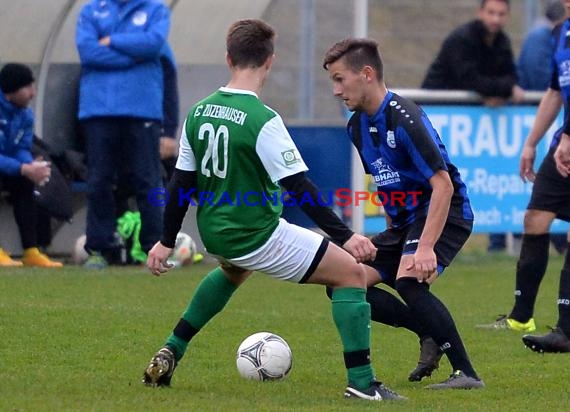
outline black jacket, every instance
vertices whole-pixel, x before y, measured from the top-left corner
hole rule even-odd
[[[438,55],[430,67],[422,84],[422,88],[431,89],[451,89],[475,91],[486,97],[501,97],[506,98],[511,96],[512,88],[517,82],[516,70],[510,40],[504,32],[499,32],[491,47],[487,46],[484,42],[486,29],[480,20],[474,20],[457,28],[446,38]]]

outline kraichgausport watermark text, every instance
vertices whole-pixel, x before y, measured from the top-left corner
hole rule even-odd
[[[264,206],[268,205],[299,206],[307,205],[314,206],[338,206],[342,207],[353,206],[360,206],[369,201],[376,206],[404,206],[409,205],[414,206],[418,205],[422,191],[396,191],[388,192],[378,191],[374,192],[362,191],[356,191],[346,188],[340,188],[333,191],[318,191],[317,200],[309,192],[297,193],[287,191],[271,193],[253,191],[228,193],[224,191],[220,194],[208,191],[199,191],[195,189],[187,190],[179,189],[177,202],[180,207],[185,203],[191,206]],[[149,191],[148,200],[153,206],[165,206],[170,200],[170,195],[165,188],[156,188]]]

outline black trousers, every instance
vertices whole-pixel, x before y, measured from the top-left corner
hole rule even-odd
[[[160,129],[158,122],[145,119],[122,117],[100,117],[82,121],[81,125],[87,144],[87,156],[88,160],[86,250],[104,252],[112,250],[116,247],[115,233],[117,221],[114,189],[118,183],[126,186],[129,193],[135,196],[138,209],[141,215],[141,229],[139,238],[142,248],[146,253],[159,240],[162,232],[162,220],[163,206],[149,202],[149,196],[154,190],[163,188],[160,173],[159,145]]]
[[[51,241],[51,224],[50,217],[38,208],[34,198],[34,184],[28,179],[22,176],[0,176],[0,188],[9,192],[9,198],[12,205],[15,219],[19,232],[23,249],[40,246],[45,247],[49,245]]]

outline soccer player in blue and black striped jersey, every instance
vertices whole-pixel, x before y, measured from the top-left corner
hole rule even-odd
[[[427,386],[432,389],[463,389],[484,387],[483,383],[473,368],[451,315],[446,307],[430,290],[430,285],[452,261],[470,235],[473,222],[473,215],[465,186],[456,167],[451,163],[443,143],[424,112],[415,104],[388,90],[384,82],[382,61],[375,41],[368,39],[347,39],[335,44],[326,53],[323,66],[329,73],[335,96],[342,99],[348,109],[355,112],[348,123],[349,136],[359,153],[367,173],[372,175],[385,202],[384,207],[387,215],[388,229],[371,239],[378,250],[376,258],[367,268],[368,286],[383,282],[394,287],[405,301],[405,305],[394,296],[378,289],[376,298],[368,294],[367,298],[374,312],[379,309],[394,318],[382,323],[397,324],[402,320],[408,322],[416,320],[447,356],[453,369],[452,375],[442,383]]]

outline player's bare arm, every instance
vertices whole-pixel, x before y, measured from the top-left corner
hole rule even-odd
[[[543,97],[539,105],[535,121],[523,147],[520,162],[519,172],[522,180],[531,182],[535,181],[534,163],[536,155],[536,147],[538,143],[543,137],[550,126],[551,126],[559,112],[563,102],[560,91],[549,88]]]
[[[447,171],[439,170],[429,180],[433,189],[425,225],[421,236],[419,240],[418,247],[413,257],[413,262],[409,264],[407,270],[414,269],[422,280],[427,280],[437,269],[437,259],[434,251],[434,247],[442,232],[448,216],[451,199],[454,191],[452,182]]]

